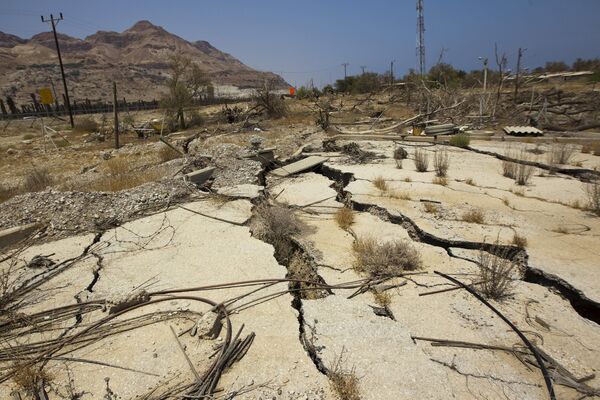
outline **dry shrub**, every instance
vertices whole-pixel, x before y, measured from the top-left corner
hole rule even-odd
[[[484,215],[482,211],[480,210],[472,210],[467,212],[462,216],[462,220],[469,223],[483,224],[484,222]]]
[[[335,221],[341,229],[346,230],[354,223],[355,216],[354,211],[346,207],[342,207],[337,210],[334,216]]]
[[[508,257],[508,251],[500,249],[496,244],[489,252],[481,250],[479,256],[479,281],[482,282],[477,288],[483,296],[496,300],[501,300],[510,295],[514,286],[514,283],[518,276],[520,269],[516,263]]]
[[[600,181],[595,181],[587,184],[586,191],[587,195],[588,207],[589,210],[599,216],[600,216]]]
[[[534,167],[530,165],[520,164],[518,164],[516,170],[516,175],[515,180],[517,184],[522,186],[527,185],[534,171]]]
[[[426,172],[428,169],[429,161],[429,157],[428,153],[424,150],[417,148],[415,151],[414,159],[416,170],[419,172]]]
[[[449,168],[449,156],[447,151],[444,147],[444,149],[438,150],[434,152],[434,168],[436,172],[436,177],[445,177]]]
[[[161,146],[158,152],[158,157],[161,162],[165,162],[173,160],[178,158],[181,156],[179,153],[168,146],[166,145],[162,145],[164,146]]]
[[[14,375],[12,379],[19,389],[36,398],[39,388],[43,385],[52,381],[53,377],[47,372],[35,365],[22,365],[16,364],[12,366]]]
[[[477,186],[477,185],[473,179],[471,178],[467,178],[465,181],[465,183],[471,186]]]
[[[386,291],[376,291],[373,293],[375,302],[382,307],[388,307],[391,303],[392,298],[390,293]]]
[[[76,121],[74,131],[80,133],[86,133],[97,132],[99,129],[99,125],[96,121],[89,117],[84,117],[82,118],[81,118]]]
[[[408,154],[407,150],[403,147],[397,147],[394,151],[394,155],[393,155],[395,160],[401,160],[406,159],[408,158]]]
[[[356,372],[354,367],[349,370],[344,369],[342,365],[344,349],[343,347],[339,357],[336,357],[336,361],[330,369],[328,375],[329,380],[333,391],[336,393],[340,400],[360,400],[359,379],[356,375]]]
[[[520,248],[524,248],[526,247],[528,242],[526,237],[524,236],[518,235],[520,234],[515,233],[512,240],[512,244]]]
[[[384,276],[392,276],[397,275],[406,270],[414,270],[422,267],[422,261],[420,255],[408,240],[398,240],[381,244],[371,237],[357,238],[353,244],[353,250],[355,258],[355,268],[360,272],[365,272],[373,277]]]
[[[503,176],[508,178],[515,179],[516,175],[517,167],[517,163],[505,160],[502,160],[502,166]]]
[[[383,192],[387,191],[388,190],[388,186],[387,183],[383,177],[379,176],[372,181],[372,184],[378,189]]]
[[[429,202],[424,202],[423,205],[425,212],[429,213],[436,214],[439,212],[439,208],[438,207],[435,203]]]
[[[41,191],[45,189],[53,184],[53,180],[49,172],[46,168],[34,168],[29,171],[25,177],[23,187],[26,192],[37,192]]]
[[[255,208],[253,217],[251,223],[251,229],[254,236],[274,246],[276,259],[281,263],[287,264],[295,251],[295,247],[292,238],[300,233],[302,229],[302,224],[297,218],[295,213],[287,206],[277,203],[272,205],[268,203],[264,202]]]
[[[281,96],[276,94],[271,91],[267,84],[263,89],[259,89],[254,99],[257,108],[262,112],[267,115],[267,117],[274,119],[285,117],[288,113],[288,108]]]
[[[437,176],[433,178],[432,183],[437,185],[446,186],[448,185],[448,181],[446,177],[439,177]]]
[[[547,154],[547,160],[548,164],[552,165],[559,164],[567,164],[575,152],[575,148],[573,145],[564,143],[557,143],[552,146],[550,150]]]

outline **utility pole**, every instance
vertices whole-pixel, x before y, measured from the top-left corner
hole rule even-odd
[[[366,66],[360,66],[360,67],[362,71],[362,75],[366,74],[365,73]]]
[[[421,77],[425,75],[426,71],[425,58],[425,43],[424,34],[425,30],[423,8],[423,0],[417,0],[417,5],[416,7],[418,15],[417,20],[417,46],[416,50],[418,61],[418,70]]]
[[[517,69],[516,74],[515,84],[514,101],[516,104],[519,87],[519,83],[521,66],[521,61],[523,54],[526,49],[519,48],[518,51]]]
[[[347,77],[347,66],[350,64],[346,62],[341,64],[344,68],[344,79],[348,78]]]
[[[390,87],[393,84],[394,80],[394,70],[393,68],[395,60],[392,60],[390,64]]]
[[[52,14],[50,14],[50,19],[45,19],[43,15],[41,18],[42,22],[50,22],[52,26],[60,67],[63,83],[65,93],[66,105],[69,115],[71,127],[74,128],[74,122],[70,102],[67,85],[65,77],[64,69],[58,40],[56,30],[56,24],[63,19],[62,11],[59,15],[59,18],[54,18]]]
[[[115,145],[115,149],[118,149],[120,147],[119,138],[119,131],[118,112],[117,105],[118,107],[117,96],[117,91],[116,82],[113,81],[113,105],[114,123]]]

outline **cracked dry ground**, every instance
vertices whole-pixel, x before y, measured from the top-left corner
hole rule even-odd
[[[247,352],[222,368],[213,398],[284,399],[338,399],[329,382],[337,364],[357,377],[361,399],[547,399],[549,395],[541,372],[515,332],[493,312],[465,290],[452,290],[421,297],[421,293],[454,288],[453,284],[432,271],[447,273],[470,285],[477,280],[479,248],[496,240],[509,245],[515,233],[527,238],[528,246],[520,255],[527,270],[507,300],[490,302],[522,331],[558,367],[549,371],[558,399],[594,398],[600,385],[598,306],[600,299],[600,220],[567,205],[583,199],[582,182],[565,174],[535,176],[523,191],[501,175],[500,161],[491,155],[449,147],[450,163],[448,186],[433,184],[434,172],[416,173],[412,159],[414,147],[406,146],[410,157],[399,170],[393,158],[394,142],[361,142],[361,147],[386,157],[360,166],[335,153],[322,167],[284,179],[268,175],[264,196],[247,199],[206,199],[131,222],[97,235],[84,235],[29,247],[18,258],[24,262],[36,255],[52,254],[53,261],[75,259],[28,295],[13,326],[0,325],[4,340],[0,359],[3,377],[12,370],[16,353],[43,362],[49,377],[46,390],[51,399],[70,398],[69,393],[85,392],[81,399],[101,399],[166,398],[208,371],[227,337],[225,328],[215,340],[189,334],[200,314],[210,309],[196,297],[226,303],[234,334],[243,326],[240,338],[256,333]],[[305,226],[293,239],[297,250],[308,260],[310,279],[329,285],[317,296],[301,295],[282,279],[291,276],[285,261],[277,262],[272,246],[251,235],[249,226],[256,203],[275,200],[289,205]],[[366,276],[354,270],[353,241],[366,235],[382,242],[405,239],[417,249],[423,259],[423,269],[384,282],[390,301],[383,313],[372,290],[359,290]],[[153,300],[117,317],[102,326],[93,325],[110,314],[110,304],[120,304],[131,292],[150,294]],[[332,215],[345,204],[355,209],[355,220],[350,230],[340,229]],[[483,224],[462,222],[461,215],[476,208],[484,214]],[[49,315],[36,313],[78,303],[77,312]],[[15,386],[13,378],[1,382],[0,395],[6,399]],[[379,191],[371,181],[383,176],[389,190]],[[423,200],[437,201],[435,214],[424,211]],[[503,148],[474,144],[473,148],[502,153]],[[255,286],[230,285],[242,281],[257,281]],[[59,340],[82,334],[66,343]]]

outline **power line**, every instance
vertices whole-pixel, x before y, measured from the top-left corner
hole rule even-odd
[[[47,22],[51,23],[52,28],[56,46],[60,67],[63,84],[65,92],[65,101],[69,115],[71,127],[74,128],[74,122],[73,117],[68,91],[64,70],[59,44],[56,31],[56,24],[63,19],[62,11],[59,15],[59,18],[54,18],[52,14],[50,14],[50,19],[45,19],[43,15],[41,18],[42,22]]]

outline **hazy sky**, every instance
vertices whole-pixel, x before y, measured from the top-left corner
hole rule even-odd
[[[338,1],[328,0],[232,0],[147,0],[143,1],[31,0],[0,0],[0,30],[27,38],[49,28],[40,21],[40,15],[63,12],[65,19],[57,26],[60,32],[82,38],[99,30],[123,31],[139,20],[146,19],[187,40],[206,40],[221,50],[231,54],[253,68],[280,73],[290,83],[300,85],[314,79],[315,84],[322,85],[344,76],[341,63],[350,62],[348,74],[358,73],[363,65],[370,71],[383,72],[389,69],[390,60],[395,59],[395,73],[400,76],[415,65],[416,21],[415,0]],[[425,0],[427,67],[437,62],[441,49],[445,47],[444,60],[466,70],[480,68],[478,56],[488,56],[492,61],[494,42],[508,55],[510,66],[514,68],[518,47],[527,48],[522,65],[533,68],[551,60],[574,61],[577,57],[588,58],[600,57],[600,0]]]

